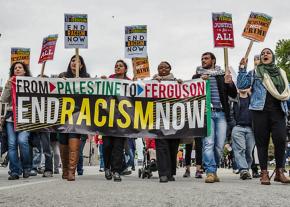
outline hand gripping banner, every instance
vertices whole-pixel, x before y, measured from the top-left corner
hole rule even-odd
[[[15,129],[18,131],[39,131],[69,133],[92,134],[98,133],[102,135],[114,136],[135,137],[176,138],[190,138],[200,136],[207,136],[210,132],[210,94],[209,84],[205,81],[199,79],[187,81],[181,84],[174,81],[156,82],[158,81],[141,81],[135,82],[126,80],[112,79],[68,79],[66,80],[57,78],[53,79],[24,77],[17,77],[13,89],[13,100]]]

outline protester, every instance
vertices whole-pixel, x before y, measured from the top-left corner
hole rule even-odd
[[[77,172],[79,176],[83,175],[83,170],[84,172],[83,165],[83,152],[88,136],[89,135],[81,135],[80,142],[79,154],[79,158],[77,166]]]
[[[58,139],[59,135],[58,133],[50,133],[50,142],[53,155],[53,166],[54,172],[52,173],[57,174],[59,174],[60,160],[60,156],[59,143]]]
[[[200,137],[198,137],[194,139],[195,146],[194,144],[195,150],[195,156],[196,154],[195,165],[196,169],[195,178],[202,178],[202,172],[203,174],[202,165],[202,138]],[[184,175],[182,176],[185,178],[190,177],[190,170],[192,157],[191,156],[192,154],[193,144],[186,144],[185,147],[185,166],[186,166]]]
[[[63,173],[61,178],[66,179],[69,181],[75,181],[75,173],[79,157],[79,153],[80,141],[81,134],[71,133],[67,134],[60,134],[60,151],[62,163],[62,169]],[[75,78],[76,76],[77,62],[77,57],[73,56],[71,59],[66,72],[61,73],[59,76],[61,78]],[[89,78],[90,76],[87,72],[85,63],[82,57],[80,55],[79,57],[79,63],[78,61],[79,69],[79,74],[80,78]]]
[[[177,160],[176,158],[180,139],[167,139],[161,138],[163,139],[157,139],[155,140],[156,146],[157,164],[160,182],[165,183],[169,181],[175,181],[174,175],[176,175],[176,164]],[[153,75],[153,80],[158,80],[159,82],[166,81],[176,81],[181,82],[181,80],[177,80],[171,72],[171,66],[168,62],[164,61],[159,64],[158,69],[158,74]]]
[[[258,66],[254,74],[246,72],[246,67],[240,67],[242,66],[246,66],[247,60],[243,59],[241,60],[238,78],[238,88],[244,89],[251,87],[252,91],[251,99],[249,109],[252,110],[253,124],[254,133],[261,170],[261,176],[260,180],[262,185],[270,185],[270,181],[269,174],[267,170],[268,150],[270,135],[271,135],[273,141],[275,152],[276,168],[274,181],[285,183],[290,183],[290,179],[285,176],[283,170],[283,161],[285,154],[286,128],[286,122],[285,118],[287,111],[287,101],[290,96],[287,77],[285,71],[277,67],[275,63],[275,57],[273,52],[270,48],[266,48],[261,51],[260,58],[261,62]]]
[[[252,154],[253,160],[251,168],[252,170],[252,177],[255,178],[260,178],[259,170],[258,167],[259,163],[258,159],[258,155],[256,146],[255,146],[253,151]],[[251,77],[251,86],[254,80],[254,76],[253,76],[257,68],[257,67],[260,63],[260,55],[255,55],[254,58],[254,69],[250,71]]]
[[[12,104],[12,82],[15,81],[15,76],[31,76],[30,72],[28,68],[24,63],[20,62],[16,62],[11,66],[9,76],[10,78],[6,84],[4,90],[2,94],[2,102],[8,104],[6,118],[6,127],[8,138],[8,151],[9,161],[10,175],[7,180],[14,180],[19,179],[19,177],[23,172],[23,178],[28,178],[31,164],[30,163],[30,153],[28,139],[30,133],[26,131],[16,132],[14,129],[13,119]],[[18,146],[20,153],[20,157],[19,159],[18,152]]]
[[[177,167],[183,167],[183,149],[179,149],[177,153],[177,160],[178,162]]]
[[[123,160],[124,156],[123,151],[124,153],[124,146],[125,138],[120,136],[103,136],[103,148],[104,152],[105,172],[105,177],[108,181],[112,179],[112,177],[115,182],[119,182],[122,180],[120,175],[122,171]],[[127,76],[127,72],[128,68],[127,64],[122,60],[117,60],[116,64],[115,65],[115,74],[110,75],[109,78],[130,80]],[[103,79],[107,78],[106,76],[102,76]]]
[[[103,143],[103,139],[101,135],[96,134],[93,139],[94,139],[94,141],[98,147],[99,151],[99,172],[104,172],[104,167],[105,169],[104,162]]]
[[[131,166],[131,170],[134,171],[135,171],[135,157],[136,145],[135,138],[128,138],[129,154],[130,160],[129,158],[128,165]]]
[[[207,52],[202,55],[201,61],[203,66],[197,68],[196,73],[193,77],[193,79],[197,78],[201,78],[210,81],[211,105],[211,134],[203,139],[203,162],[206,172],[206,176],[205,183],[212,183],[220,181],[217,175],[217,169],[223,149],[226,137],[227,120],[229,119],[230,111],[228,100],[228,96],[235,98],[237,95],[235,84],[233,83],[231,74],[229,72],[225,73],[219,66],[216,66],[216,59],[213,53]]]
[[[235,102],[233,106],[234,110],[234,116],[236,125],[232,131],[232,142],[233,142],[232,146],[236,163],[240,173],[240,177],[242,180],[251,179],[251,175],[249,171],[251,167],[253,159],[252,154],[254,148],[255,142],[254,136],[252,128],[252,118],[251,113],[249,109],[250,97],[249,93],[251,89],[239,89],[239,93],[237,98],[237,102]]]

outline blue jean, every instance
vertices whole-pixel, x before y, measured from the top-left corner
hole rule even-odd
[[[102,169],[104,169],[104,165],[103,150],[103,144],[99,144],[99,153],[100,167]]]
[[[224,112],[212,112],[211,117],[211,134],[203,139],[203,161],[206,172],[207,173],[216,173],[219,163],[223,150],[226,137],[227,124]]]
[[[134,164],[134,158],[135,158],[134,154],[134,150],[130,148],[129,151],[129,155],[128,153],[129,159],[126,164],[128,168],[130,165],[131,167],[135,167]]]
[[[80,141],[79,154],[79,158],[77,166],[77,171],[79,175],[82,175],[83,173],[83,150],[86,143],[86,139],[81,139]]]
[[[19,132],[15,132],[13,122],[7,122],[6,124],[6,128],[8,136],[8,148],[9,166],[11,173],[11,175],[19,175],[22,173],[22,169],[24,171],[29,171],[31,166],[30,152],[28,140],[29,136],[30,133],[26,131]],[[18,145],[19,147],[20,154],[20,158],[19,160],[18,151]]]
[[[239,170],[250,170],[253,159],[252,154],[255,144],[255,141],[253,131],[251,127],[245,127],[237,125],[233,128],[232,133],[232,137],[233,145],[232,145],[234,153],[236,163]]]

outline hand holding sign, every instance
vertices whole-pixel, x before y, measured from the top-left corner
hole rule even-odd
[[[248,59],[246,58],[242,58],[240,62],[239,67],[242,69],[247,67]]]
[[[224,77],[225,81],[223,81],[227,84],[231,84],[233,82],[231,72],[228,70],[227,69],[225,76]]]

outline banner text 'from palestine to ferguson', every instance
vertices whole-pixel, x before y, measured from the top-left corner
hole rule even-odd
[[[15,90],[16,94],[15,106],[17,114],[16,130],[39,130],[49,128],[49,131],[57,131],[71,133],[86,133],[99,132],[106,135],[120,133],[124,136],[174,136],[181,135],[187,137],[196,135],[203,136],[207,134],[207,105],[206,101],[207,87],[206,82],[199,79],[185,82],[181,85],[176,82],[169,82],[159,83],[155,81],[134,82],[125,80],[109,79],[105,80],[101,79],[82,79],[78,80],[70,79],[64,81],[63,79],[46,79],[21,77],[17,78]]]

